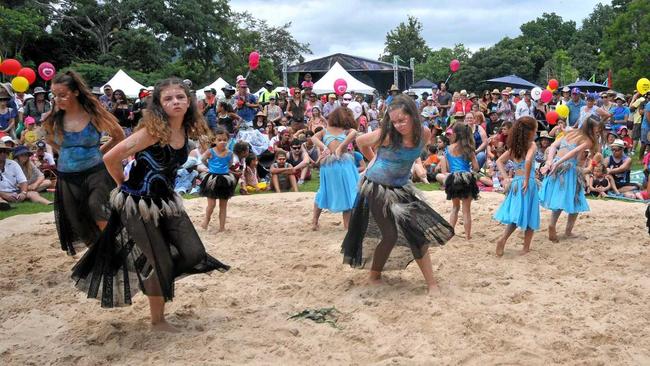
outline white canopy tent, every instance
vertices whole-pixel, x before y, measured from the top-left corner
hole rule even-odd
[[[375,90],[374,88],[363,83],[355,78],[350,74],[349,74],[337,61],[324,76],[314,84],[313,91],[317,94],[323,94],[334,93],[334,82],[338,79],[342,79],[346,81],[347,85],[347,91],[365,94],[372,94]]]
[[[220,98],[224,97],[224,93],[221,89],[229,85],[231,85],[224,80],[220,76],[217,80],[210,84],[200,89],[196,90],[195,94],[196,94],[197,99],[200,100],[205,98],[204,90],[214,88],[217,92],[217,97]]]
[[[132,78],[121,69],[101,88],[109,84],[113,90],[119,89],[123,91],[127,97],[132,98],[137,98],[140,91],[140,89],[146,88],[145,86],[139,83]]]

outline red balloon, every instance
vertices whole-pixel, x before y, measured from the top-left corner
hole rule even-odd
[[[25,77],[28,81],[30,85],[34,83],[36,80],[36,74],[34,70],[33,69],[24,67],[17,73],[17,76],[20,76]]]
[[[347,83],[344,79],[340,78],[336,80],[335,81],[333,86],[334,92],[338,95],[343,95],[347,90]]]
[[[454,73],[458,71],[460,67],[460,63],[457,59],[453,59],[450,63],[450,70]]]
[[[0,65],[0,72],[7,75],[15,75],[19,72],[22,67],[19,61],[18,61],[14,59],[5,59]]]
[[[543,90],[541,94],[540,100],[544,103],[547,103],[551,101],[553,97],[553,93],[551,91],[547,90]]]
[[[556,111],[552,110],[554,111],[549,111],[546,115],[546,119],[550,126],[551,125],[555,125],[559,118],[559,114]]]
[[[548,83],[548,85],[552,90],[556,90],[558,88],[559,84],[557,80],[555,79],[550,79]]]
[[[259,53],[255,51],[254,51],[249,54],[249,67],[252,71],[253,70],[257,69],[259,65],[260,57]]]

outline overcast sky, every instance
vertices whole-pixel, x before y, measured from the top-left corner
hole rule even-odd
[[[255,17],[267,20],[271,25],[279,25],[291,21],[292,25],[290,29],[298,41],[310,44],[313,55],[305,55],[306,61],[335,53],[344,53],[376,59],[383,50],[386,33],[407,19],[407,15],[413,15],[419,18],[423,25],[423,37],[431,48],[450,47],[457,43],[462,43],[473,51],[494,44],[505,36],[515,37],[520,34],[519,25],[538,17],[544,12],[554,12],[566,19],[574,20],[579,27],[582,20],[590,14],[597,3],[611,3],[611,1],[587,0],[456,0],[401,1],[381,0],[312,0],[308,1],[264,0],[231,0],[231,8],[236,11],[250,11]]]

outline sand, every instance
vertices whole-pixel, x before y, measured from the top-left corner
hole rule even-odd
[[[490,218],[504,196],[485,192],[473,206],[474,236],[470,242],[456,236],[446,247],[432,250],[435,277],[440,280],[441,295],[427,297],[421,275],[415,263],[404,271],[386,272],[386,285],[375,287],[365,285],[367,272],[343,266],[339,249],[344,234],[340,215],[323,214],[320,232],[309,232],[313,193],[287,193],[233,198],[229,203],[228,232],[220,234],[213,228],[200,233],[210,253],[234,267],[229,273],[188,277],[177,283],[175,300],[167,305],[168,320],[183,329],[181,334],[153,333],[149,330],[147,298],[138,294],[132,307],[106,310],[74,289],[68,274],[75,260],[59,250],[52,213],[12,217],[0,222],[0,238],[4,251],[0,274],[0,363],[4,365],[139,365],[150,364],[209,365],[323,365],[372,364],[381,365],[510,364],[535,365],[560,364],[597,365],[650,364],[650,241],[643,225],[644,205],[607,201],[590,201],[592,212],[580,216],[575,232],[580,236],[553,244],[545,236],[550,212],[543,210],[543,229],[535,235],[530,255],[518,257],[523,235],[515,232],[502,259],[494,258],[494,242],[503,229]],[[289,316],[308,308],[325,308],[334,306],[340,311],[337,328],[303,319],[289,320]],[[195,225],[200,222],[205,200],[186,200],[186,207]],[[448,217],[450,207],[441,192],[431,192],[426,194],[433,206]]]

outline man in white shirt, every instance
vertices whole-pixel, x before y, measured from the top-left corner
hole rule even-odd
[[[531,99],[531,94],[530,90],[525,90],[524,98],[517,103],[515,113],[515,119],[519,119],[520,117],[527,116],[534,117],[534,106]]]

